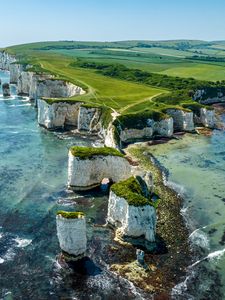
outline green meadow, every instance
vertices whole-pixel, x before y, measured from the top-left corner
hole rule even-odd
[[[189,41],[183,40],[178,41],[145,41],[99,42],[75,42],[71,41],[55,42],[44,42],[20,45],[7,48],[8,52],[16,54],[19,60],[27,62],[35,66],[35,70],[47,72],[51,73],[58,77],[74,83],[83,87],[88,92],[82,96],[69,98],[67,101],[82,101],[90,105],[98,105],[108,107],[124,114],[138,112],[143,110],[152,108],[157,109],[157,96],[162,95],[167,95],[172,90],[176,90],[178,85],[173,82],[171,88],[165,87],[165,82],[168,78],[158,78],[158,82],[148,83],[127,78],[120,78],[117,76],[105,76],[104,73],[92,68],[83,68],[73,63],[81,59],[98,64],[121,65],[132,70],[138,70],[155,74],[168,75],[172,78],[176,77],[216,82],[217,81],[225,80],[225,43],[220,42]],[[159,83],[164,80],[164,85]]]

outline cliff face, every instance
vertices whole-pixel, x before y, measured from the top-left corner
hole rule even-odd
[[[105,178],[110,178],[113,182],[117,182],[126,179],[130,176],[131,170],[129,163],[125,158],[121,157],[108,155],[109,156],[100,156],[102,155],[95,156],[89,159],[81,159],[75,156],[69,151],[68,172],[68,184],[72,189],[77,190],[87,190],[97,186],[101,184],[101,181]]]
[[[9,71],[10,65],[10,64],[15,62],[16,60],[17,59],[13,56],[4,51],[2,52],[0,52],[0,69],[6,70]]]
[[[174,130],[179,131],[193,131],[194,129],[193,112],[190,112],[177,109],[168,109],[167,112],[167,114],[171,116],[173,119],[174,126]]]
[[[67,125],[76,126],[77,126],[78,122],[78,116],[80,104],[79,102],[77,103],[71,104],[64,102],[56,102],[52,104],[48,104],[45,100],[38,99],[38,123],[48,129],[62,128]]]
[[[82,95],[86,93],[85,92],[82,88],[75,85],[71,83],[63,81],[64,80],[48,79],[39,79],[36,86],[37,92],[37,97],[56,98],[67,98],[78,95]]]
[[[9,65],[10,77],[10,83],[15,84],[17,84],[21,73],[24,71],[24,67],[22,65],[13,63]]]
[[[199,103],[207,105],[208,104],[221,103],[225,102],[225,94],[219,90],[214,90],[212,94],[206,92],[208,91],[205,89],[198,89],[200,90],[196,90],[193,96],[193,100],[198,101]]]
[[[65,102],[56,102],[52,104],[48,104],[45,100],[39,98],[37,102],[38,110],[38,123],[48,129],[62,128],[68,125],[76,127],[79,130],[84,130],[89,132],[93,132],[95,133],[100,131],[100,119],[101,111],[96,108],[86,108],[82,107],[82,103],[78,102],[73,102],[69,103]]]
[[[80,106],[79,113],[78,126],[78,130],[82,130],[92,132],[96,131],[95,132],[100,130],[99,123],[100,116],[101,114],[101,110],[97,108],[92,108],[88,107]]]
[[[34,100],[35,101],[35,105],[37,106],[37,102],[38,98],[42,97],[38,89],[38,85],[39,81],[47,80],[48,79],[52,78],[52,75],[44,74],[37,74],[33,73],[33,75],[31,79],[31,83],[29,92],[29,96],[30,100]]]
[[[114,137],[115,127],[112,125],[110,125],[107,129],[103,129],[102,127],[101,133],[104,138],[104,142],[105,146],[109,147],[118,148],[119,148],[119,144],[118,146],[117,144]]]
[[[35,100],[42,97],[49,98],[68,98],[73,96],[85,94],[85,91],[81,88],[71,83],[62,80],[58,80],[52,79],[50,75],[38,75],[32,72],[22,71],[18,78],[17,86],[17,90],[18,94],[22,94],[25,95],[30,96],[31,99]]]
[[[195,113],[194,118],[195,124],[199,125],[203,125],[205,127],[214,128],[215,124],[215,112],[214,110],[210,110],[206,108],[201,108],[200,111],[199,115],[196,115]]]
[[[17,87],[17,91],[18,95],[24,95],[29,96],[31,83],[32,81],[33,73],[31,72],[22,71],[19,76],[18,78]]]
[[[65,218],[60,215],[59,214],[56,218],[57,230],[57,234],[60,246],[61,249],[67,253],[75,256],[79,256],[84,255],[87,246],[86,227],[86,222],[85,217],[73,219],[69,219]]]
[[[124,129],[120,131],[120,139],[121,141],[126,143],[131,141],[144,139],[151,138],[155,135],[159,135],[165,137],[169,137],[173,135],[173,119],[171,118],[167,118],[156,122],[153,120],[149,119],[148,122],[149,126],[141,129],[129,128],[131,129]]]
[[[111,191],[109,199],[108,210],[107,222],[115,226],[120,228],[122,234],[126,236],[137,237],[144,235],[146,240],[153,242],[155,241],[156,221],[156,212],[154,207],[149,205],[141,206],[136,207],[136,206],[129,205],[125,199],[118,196]]]

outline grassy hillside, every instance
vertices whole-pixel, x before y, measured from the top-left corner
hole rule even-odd
[[[212,42],[179,40],[180,41],[144,41],[98,42],[75,42],[71,41],[53,42],[44,42],[20,45],[7,48],[8,53],[16,54],[18,59],[34,65],[36,71],[42,71],[51,73],[58,77],[82,86],[87,91],[86,95],[77,97],[69,98],[68,101],[83,101],[91,105],[99,105],[112,108],[123,114],[138,112],[151,109],[159,111],[167,105],[171,105],[170,100],[169,93],[179,90],[190,90],[195,83],[195,79],[212,81],[225,80],[225,43],[221,42]],[[187,93],[173,97],[173,105],[179,105],[191,101]],[[79,61],[87,61],[95,66],[99,64],[108,68],[101,71],[94,67],[85,67],[75,63]],[[163,101],[158,101],[158,95],[164,95]],[[119,65],[123,67],[114,67]]]
[[[75,42],[71,41],[53,42],[45,42],[28,44],[10,47],[10,51],[18,53],[23,53],[39,52],[52,55],[52,53],[74,58],[79,57],[86,58],[101,62],[110,63],[120,63],[130,68],[136,68],[142,70],[170,75],[172,76],[191,77],[201,80],[209,80],[216,81],[225,79],[225,61],[213,61],[213,58],[225,58],[225,42],[213,42],[195,41],[179,40],[177,41],[132,41],[110,42]],[[196,61],[196,56],[205,59]]]

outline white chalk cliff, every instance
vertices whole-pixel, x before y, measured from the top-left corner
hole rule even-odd
[[[193,116],[193,112],[189,111],[186,111],[178,109],[168,109],[167,112],[167,114],[171,116],[173,118],[174,130],[177,131],[193,131],[194,129],[194,123]]]
[[[215,124],[215,112],[214,110],[210,110],[206,108],[200,108],[200,110],[199,115],[194,114],[194,120],[195,124],[210,128],[214,128]]]
[[[37,99],[38,115],[38,123],[48,129],[62,128],[66,126],[72,126],[82,131],[87,131],[92,133],[96,133],[101,130],[100,121],[101,110],[97,108],[89,108],[83,107],[81,102],[68,101],[66,102],[60,101],[56,101],[49,104],[46,100],[42,99]]]
[[[147,120],[148,126],[141,129],[131,128],[120,130],[120,140],[123,142],[129,142],[134,140],[151,138],[155,135],[159,135],[165,137],[169,137],[173,135],[173,120],[170,116],[169,118],[163,119],[159,121],[155,121],[151,119]]]
[[[21,73],[25,70],[24,69],[23,65],[15,63],[13,63],[9,65],[10,79],[10,83],[15,84],[17,84]]]
[[[60,215],[57,215],[56,218],[57,230],[57,234],[60,246],[61,249],[67,253],[76,256],[80,256],[85,254],[87,246],[86,227],[86,220],[84,216],[82,217],[70,219],[64,217]]]
[[[99,124],[100,114],[101,116],[101,111],[99,108],[80,106],[79,113],[78,126],[78,130],[82,131],[82,130],[91,132],[95,132],[100,130]]]
[[[71,103],[72,104],[65,102],[55,102],[52,104],[48,104],[45,100],[39,99],[38,100],[38,123],[48,129],[62,128],[67,125],[73,126],[77,126],[78,124],[78,116],[79,112],[80,104],[79,102]]]
[[[198,101],[199,103],[207,105],[208,104],[221,103],[225,102],[225,94],[219,90],[216,92],[214,96],[207,95],[207,91],[204,89],[198,89],[200,90],[196,90],[193,96],[193,100]]]
[[[7,70],[8,72],[10,68],[10,64],[15,62],[16,60],[15,56],[11,55],[4,51],[1,51],[0,54],[0,69]]]
[[[101,182],[104,178],[108,178],[114,182],[117,182],[126,179],[130,176],[131,171],[131,167],[129,163],[126,159],[122,157],[109,155],[105,156],[101,155],[97,155],[93,157],[85,159],[81,159],[75,156],[69,150],[68,173],[68,186],[75,190],[87,190],[97,186],[101,184]]]
[[[122,234],[126,236],[137,237],[144,235],[146,240],[151,242],[155,242],[156,222],[156,211],[154,207],[150,205],[140,206],[133,206],[128,204],[127,200],[118,196],[113,192],[111,190],[109,199],[108,208],[107,222],[119,228]]]

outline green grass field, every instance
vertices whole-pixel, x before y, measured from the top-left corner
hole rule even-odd
[[[91,105],[99,105],[111,108],[121,113],[131,113],[144,110],[144,109],[157,106],[155,97],[162,94],[166,95],[169,91],[165,89],[125,80],[105,76],[93,69],[88,69],[71,66],[71,64],[79,58],[85,59],[92,62],[107,64],[121,64],[131,69],[137,69],[148,72],[201,80],[216,81],[225,80],[225,61],[218,61],[225,53],[225,42],[219,42],[189,41],[181,40],[179,41],[128,41],[103,43],[95,42],[73,42],[69,41],[59,42],[48,42],[27,44],[10,47],[6,51],[16,54],[18,58],[22,60],[26,59],[33,64],[40,65],[42,69],[85,88],[87,92],[85,96],[73,97],[67,100],[74,101],[81,100]],[[194,55],[202,59],[194,59]],[[218,60],[213,61],[214,57]]]
[[[173,76],[186,77],[192,77],[201,80],[207,80],[216,81],[225,79],[224,62],[198,61],[190,59],[194,55],[216,57],[225,57],[225,46],[224,42],[212,42],[212,43],[200,41],[161,41],[157,42],[149,41],[132,41],[103,43],[95,42],[72,42],[66,41],[64,42],[49,42],[28,44],[10,47],[10,51],[26,54],[38,51],[47,55],[54,54],[66,56],[74,59],[78,57],[87,58],[98,62],[111,63],[119,63],[131,68],[135,68],[146,71],[165,74]]]
[[[69,98],[71,100],[81,100],[88,103],[96,105],[97,104],[103,105],[114,109],[118,111],[122,110],[125,112],[127,107],[132,107],[132,105],[144,100],[144,101],[154,96],[168,92],[165,90],[147,86],[146,85],[129,82],[122,80],[107,77],[97,73],[93,70],[70,67],[71,58],[51,54],[47,53],[48,54],[38,54],[38,61],[43,68],[69,81],[79,85],[80,84],[87,87],[88,90],[87,95]]]

